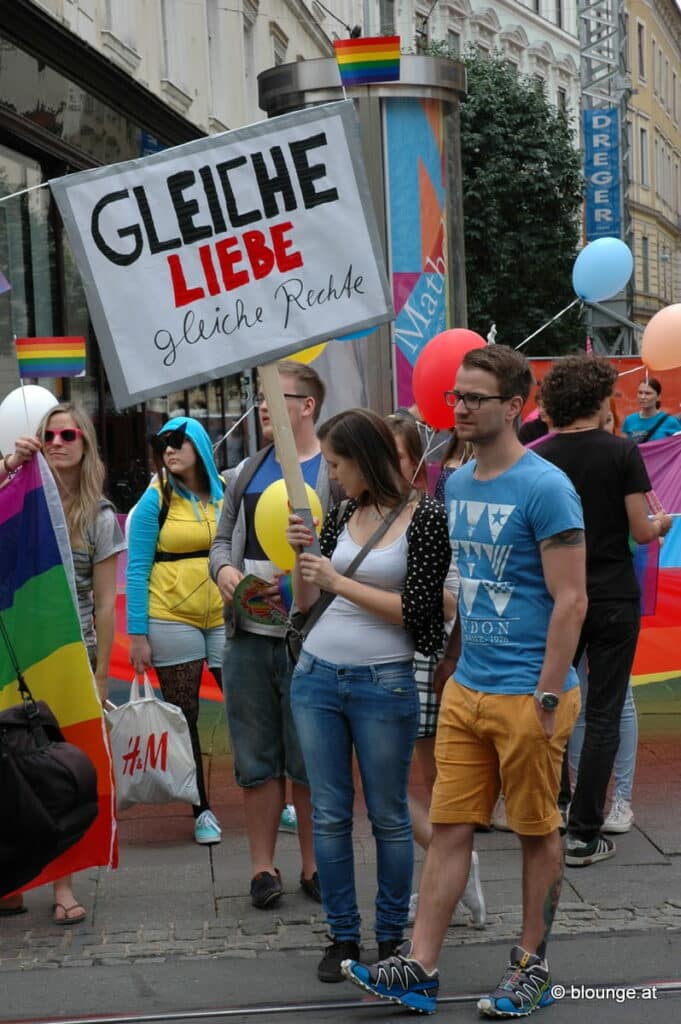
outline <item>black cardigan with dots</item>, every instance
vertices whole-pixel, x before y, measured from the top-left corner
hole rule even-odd
[[[403,620],[405,629],[410,633],[416,650],[427,657],[442,651],[444,638],[443,586],[451,561],[451,551],[446,514],[441,504],[428,495],[422,495],[407,530],[408,553],[406,577],[402,597]],[[325,519],[320,537],[321,555],[331,558],[343,527],[357,507],[357,502],[351,498],[339,519],[337,507],[329,511]]]

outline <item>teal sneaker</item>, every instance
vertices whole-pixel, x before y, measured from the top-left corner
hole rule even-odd
[[[297,817],[295,807],[291,804],[286,804],[281,814],[278,830],[282,832],[293,833],[297,833]]]
[[[201,845],[209,845],[221,843],[221,828],[218,821],[212,811],[208,809],[200,814],[195,822],[194,836],[197,843]]]

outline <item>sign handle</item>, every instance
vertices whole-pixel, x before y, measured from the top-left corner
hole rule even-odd
[[[301,517],[314,538],[313,544],[304,550],[312,554],[320,555],[321,553],[311,510],[281,384],[281,380],[276,364],[272,363],[258,367],[258,372],[263,392],[265,396],[273,432],[276,455],[281,466],[290,504],[295,513]]]

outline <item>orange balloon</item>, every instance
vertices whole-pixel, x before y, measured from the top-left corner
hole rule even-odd
[[[674,304],[664,308],[654,315],[645,328],[642,340],[641,351],[641,358],[644,364],[650,369],[659,371],[677,368],[681,365],[681,304]]]

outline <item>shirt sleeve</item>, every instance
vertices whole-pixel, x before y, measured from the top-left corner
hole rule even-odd
[[[129,534],[129,550],[126,582],[127,602],[127,617],[128,633],[134,635],[147,635],[148,629],[149,582],[154,560],[159,531],[158,517],[161,501],[160,493],[157,488],[150,486],[141,498],[130,521]]]
[[[527,513],[536,541],[540,542],[565,531],[576,529],[584,530],[583,510],[580,499],[573,485],[565,473],[553,466],[551,471],[547,471],[537,478],[533,484],[528,498]]]
[[[625,455],[624,474],[624,494],[646,493],[653,489],[640,449],[632,442]]]
[[[100,509],[96,520],[95,527],[92,563],[96,564],[124,550],[127,545],[122,531],[114,511],[109,505]]]

